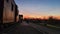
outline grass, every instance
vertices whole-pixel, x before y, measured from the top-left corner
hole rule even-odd
[[[58,26],[48,24],[40,23],[42,24],[39,23],[35,23],[38,25],[44,26],[48,28],[53,30],[57,30],[60,31],[60,27]]]
[[[59,26],[56,26],[47,24],[47,26],[53,27],[56,28],[60,28]]]
[[[52,25],[47,24],[46,27],[51,29],[60,31],[60,27]]]

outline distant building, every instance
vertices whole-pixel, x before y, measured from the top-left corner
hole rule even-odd
[[[19,22],[22,23],[23,19],[23,15],[19,15]]]
[[[0,0],[0,23],[2,23],[3,21],[3,23],[16,22],[16,19],[18,18],[16,18],[18,14],[18,8],[14,0]]]

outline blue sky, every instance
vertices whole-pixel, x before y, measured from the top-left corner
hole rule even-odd
[[[59,16],[60,14],[60,0],[15,0],[15,1],[18,6],[19,10],[19,14],[22,14],[26,16],[26,15],[35,16]]]

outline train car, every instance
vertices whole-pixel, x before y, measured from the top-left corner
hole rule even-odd
[[[12,23],[17,22],[18,10],[18,8],[14,0],[0,0],[0,23]]]
[[[19,15],[19,23],[22,23],[23,21],[23,15]]]

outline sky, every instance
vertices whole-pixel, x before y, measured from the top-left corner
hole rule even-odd
[[[58,17],[57,16],[60,16],[60,0],[15,0],[16,4],[18,5],[19,13],[19,14],[23,14],[25,18],[26,17],[37,17],[35,18],[43,17],[54,16]],[[59,18],[60,18],[60,17],[59,17]]]

